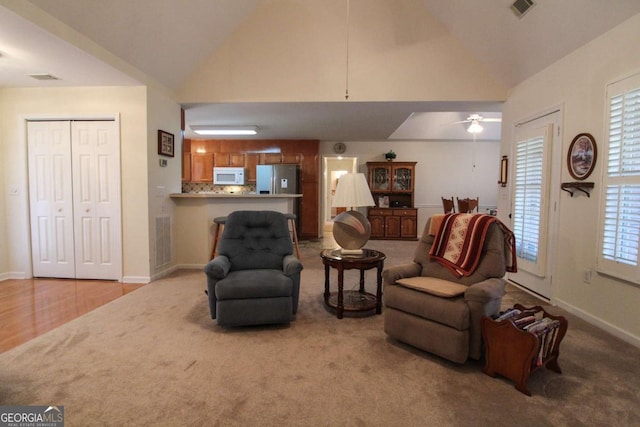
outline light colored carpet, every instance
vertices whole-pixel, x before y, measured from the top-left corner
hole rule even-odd
[[[538,369],[527,384],[534,396],[528,397],[517,391],[509,380],[483,375],[481,362],[471,361],[461,367],[391,340],[383,333],[383,315],[338,319],[324,308],[322,297],[324,275],[317,244],[303,244],[301,250],[305,267],[299,313],[296,320],[288,326],[223,330],[210,319],[204,288],[204,272],[185,270],[150,284],[6,353],[0,354],[0,405],[65,405],[66,426],[149,426],[448,426],[523,425],[527,426],[640,425],[640,350],[629,345],[553,307],[549,311],[569,317],[569,330],[561,348],[560,364],[563,374]],[[375,241],[367,246],[388,253],[387,266],[409,260],[416,243]],[[511,288],[505,304],[533,302],[528,295]],[[357,271],[345,272],[347,286],[357,287]],[[367,272],[367,284],[373,289],[373,272]]]

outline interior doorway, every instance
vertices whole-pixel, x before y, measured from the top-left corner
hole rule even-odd
[[[346,173],[356,173],[358,170],[357,157],[343,157],[324,157],[323,171],[323,235],[332,232],[333,219],[339,213],[338,209],[331,206],[334,193],[340,176]]]

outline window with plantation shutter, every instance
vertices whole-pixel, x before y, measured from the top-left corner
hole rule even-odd
[[[597,267],[598,271],[636,283],[640,283],[639,249],[640,241],[640,74],[609,85],[607,89],[607,99],[609,108],[607,133],[605,142],[606,146],[605,171],[603,175],[603,183],[604,195],[601,210],[600,250]]]

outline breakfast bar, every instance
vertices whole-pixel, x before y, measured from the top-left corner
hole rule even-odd
[[[174,249],[177,256],[176,263],[184,267],[201,267],[207,263],[211,252],[214,229],[213,218],[225,216],[234,211],[241,210],[270,210],[292,214],[295,202],[303,195],[299,194],[267,194],[201,193],[175,193],[170,195],[171,199],[175,202],[174,221],[173,225],[175,240]]]

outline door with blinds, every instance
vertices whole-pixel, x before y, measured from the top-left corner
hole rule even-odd
[[[554,140],[560,129],[554,122],[554,115],[550,114],[541,119],[517,126],[514,134],[515,140],[512,156],[514,160],[514,179],[512,199],[511,227],[515,234],[518,268],[518,273],[509,273],[508,279],[549,300],[552,295],[552,278],[554,253],[556,247],[555,234],[556,220],[557,192],[551,191],[551,183],[559,179],[559,171],[555,172],[551,166],[553,157],[560,155],[560,149],[554,149]]]
[[[31,213],[32,260],[34,277],[48,277],[113,280],[120,280],[122,275],[121,219],[120,184],[120,163],[118,127],[115,121],[30,121],[28,128],[29,190]]]

